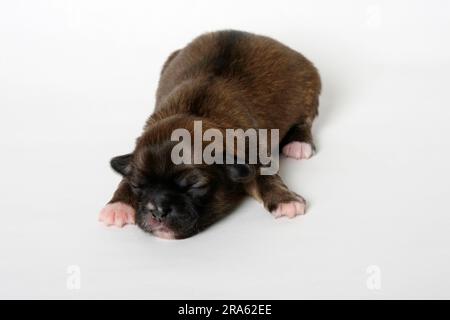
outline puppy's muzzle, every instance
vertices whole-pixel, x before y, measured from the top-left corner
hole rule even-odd
[[[149,202],[146,207],[146,208],[151,215],[154,219],[161,222],[165,220],[170,214],[174,212],[174,207],[165,199],[161,197],[156,197],[153,201],[153,203]]]

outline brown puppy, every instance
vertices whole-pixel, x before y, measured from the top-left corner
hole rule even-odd
[[[110,203],[101,211],[100,220],[109,225],[121,226],[136,222],[143,230],[164,238],[186,238],[204,229],[230,211],[248,193],[261,202],[273,215],[293,217],[304,213],[306,204],[302,198],[287,188],[278,175],[260,175],[261,164],[238,163],[232,164],[174,164],[170,155],[175,144],[171,139],[173,131],[182,127],[193,133],[195,121],[202,121],[203,129],[214,128],[222,132],[227,128],[279,129],[280,147],[284,155],[298,159],[308,158],[315,152],[311,132],[311,125],[318,112],[318,98],[320,91],[320,79],[317,70],[307,59],[297,52],[270,38],[239,31],[220,31],[199,36],[184,48],[171,54],[163,67],[157,92],[155,110],[147,122],[142,134],[137,140],[134,151],[130,154],[113,158],[111,162],[112,168],[124,176]],[[224,157],[230,156],[224,152]]]

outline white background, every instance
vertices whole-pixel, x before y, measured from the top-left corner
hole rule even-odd
[[[1,151],[0,298],[350,298],[450,298],[450,159],[449,144],[450,4],[446,1],[129,1],[0,1],[0,145]],[[132,226],[121,229],[106,228],[97,222],[97,213],[110,197],[120,178],[108,167],[110,157],[130,151],[152,107],[160,69],[167,56],[203,32],[226,28],[239,29],[271,36],[301,52],[317,65],[323,80],[320,113],[314,127],[319,154],[307,161],[283,160],[281,173],[290,187],[304,196],[311,203],[307,215],[293,220],[275,220],[257,203],[249,199],[231,216],[199,235],[184,241],[161,241]],[[80,267],[82,285],[78,291],[67,287],[69,265]],[[373,280],[382,286],[377,291],[367,284]],[[375,273],[367,273],[368,266],[375,266]]]

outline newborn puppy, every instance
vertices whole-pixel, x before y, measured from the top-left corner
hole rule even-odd
[[[299,53],[270,38],[239,31],[221,31],[202,35],[183,48],[172,53],[163,66],[157,91],[155,111],[150,117],[132,153],[111,159],[111,167],[124,177],[110,201],[100,213],[100,220],[106,224],[120,226],[136,223],[144,230],[162,238],[179,239],[191,236],[206,228],[232,210],[245,195],[251,195],[259,201],[276,217],[286,216],[290,218],[305,213],[306,204],[303,198],[288,189],[278,175],[261,175],[261,163],[210,164],[174,163],[171,158],[172,150],[176,143],[170,138],[174,130],[181,128],[193,133],[195,121],[202,121],[203,130],[214,128],[222,132],[227,128],[278,129],[281,140],[277,146],[285,156],[297,159],[306,159],[312,156],[315,149],[311,133],[311,125],[318,112],[318,99],[321,84],[318,72],[312,64]],[[222,157],[230,157],[225,150]]]

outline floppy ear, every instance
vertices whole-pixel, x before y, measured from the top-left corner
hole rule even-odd
[[[225,164],[226,171],[229,178],[233,181],[239,183],[245,183],[251,181],[255,176],[255,170],[254,166],[246,164]]]
[[[110,164],[113,169],[113,170],[122,175],[125,176],[129,174],[131,170],[131,165],[130,165],[132,157],[132,154],[127,154],[125,155],[117,156],[111,159]]]

